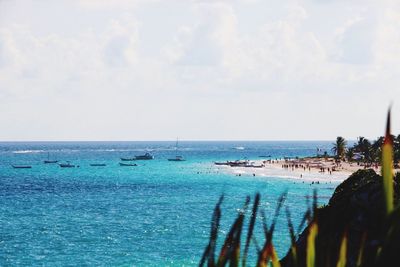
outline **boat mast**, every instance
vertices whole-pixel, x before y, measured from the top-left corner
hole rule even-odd
[[[178,137],[177,137],[175,150],[176,154],[176,158],[178,154],[177,155],[178,147]]]

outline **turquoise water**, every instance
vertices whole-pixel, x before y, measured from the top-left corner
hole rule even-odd
[[[277,199],[283,191],[288,190],[286,205],[290,208],[296,226],[299,222],[306,208],[306,196],[311,195],[314,188],[318,189],[319,203],[326,203],[337,184],[313,184],[274,177],[235,176],[231,174],[218,172],[211,162],[218,160],[248,159],[259,159],[258,155],[270,155],[274,157],[315,155],[317,147],[329,151],[333,142],[180,142],[180,154],[187,158],[186,162],[170,162],[166,159],[175,155],[174,142],[34,142],[30,143],[0,143],[0,265],[18,266],[27,265],[56,266],[74,265],[135,266],[196,266],[208,241],[211,215],[220,194],[226,195],[222,207],[221,235],[220,242],[244,202],[246,196],[261,192],[261,207],[266,210],[266,215],[273,214]],[[285,255],[289,242],[285,217],[283,213],[279,218],[274,240],[279,256]],[[156,158],[150,161],[138,161],[138,167],[119,167],[119,158],[142,154],[149,150]],[[49,151],[51,158],[78,164],[80,168],[61,168],[55,164],[43,164]],[[32,165],[32,169],[13,169],[10,164]],[[257,239],[262,245],[263,237],[259,223],[257,229]],[[106,163],[107,167],[90,167],[90,163]],[[255,254],[253,246],[251,256]],[[268,223],[273,218],[267,217]]]

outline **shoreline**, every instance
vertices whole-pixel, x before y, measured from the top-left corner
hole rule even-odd
[[[364,165],[357,165],[357,163],[351,163],[345,162],[337,163],[332,159],[301,158],[294,160],[253,160],[250,162],[254,165],[263,165],[263,167],[251,167],[237,166],[233,167],[228,165],[213,165],[220,171],[240,176],[244,175],[246,176],[269,177],[291,179],[312,182],[341,182],[347,179],[351,174],[360,169],[365,169]],[[372,168],[378,173],[380,169],[379,167]]]

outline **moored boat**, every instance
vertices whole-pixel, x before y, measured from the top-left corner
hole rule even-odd
[[[33,167],[29,165],[12,165],[13,168],[18,169],[28,169],[29,167],[29,169]]]
[[[176,141],[175,152],[175,157],[173,158],[169,158],[168,161],[185,161],[184,157],[177,154],[178,152],[178,137]]]
[[[48,151],[48,155],[47,160],[42,161],[46,164],[51,164],[58,163],[58,160],[50,160],[50,155]]]
[[[71,162],[66,162],[68,163],[60,163],[59,166],[63,168],[72,168],[77,167],[75,165],[70,163]]]
[[[121,161],[132,161],[136,160],[136,157],[132,158],[121,158],[120,157]]]
[[[262,165],[248,164],[243,167],[256,168],[262,168],[265,166],[261,164]]]
[[[175,158],[169,158],[168,161],[184,161],[186,160],[182,157],[184,156],[177,156],[179,155],[175,156]]]
[[[44,160],[45,165],[46,164],[49,164],[58,163],[58,160]]]
[[[133,163],[134,164],[130,163],[124,163],[120,162],[119,165],[122,166],[137,166],[137,164]]]
[[[149,153],[145,153],[144,155],[141,155],[135,156],[136,161],[137,160],[150,160],[154,159],[154,156]]]
[[[230,167],[244,167],[249,164],[249,161],[247,160],[237,160],[235,161],[229,161],[228,164]]]
[[[227,161],[225,162],[214,162],[215,165],[229,165],[231,164]]]
[[[90,166],[97,167],[102,167],[107,165],[104,163],[92,163],[94,164],[90,164]]]

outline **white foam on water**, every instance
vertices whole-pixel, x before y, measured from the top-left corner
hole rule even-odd
[[[17,151],[12,151],[12,153],[17,154],[24,154],[39,153],[43,153],[46,151],[42,150],[15,150]]]

